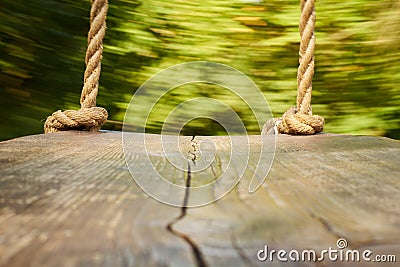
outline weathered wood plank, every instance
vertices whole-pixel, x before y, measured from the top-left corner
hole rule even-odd
[[[384,138],[339,135],[293,136],[279,135],[273,166],[263,186],[253,194],[248,194],[248,186],[258,160],[250,159],[250,165],[239,185],[221,200],[200,208],[181,209],[162,204],[147,196],[133,181],[124,161],[120,133],[110,132],[93,134],[82,132],[64,132],[53,134],[24,137],[0,143],[0,266],[78,266],[82,265],[131,266],[332,266],[333,262],[316,263],[304,262],[285,263],[257,261],[256,253],[267,244],[272,249],[321,249],[336,248],[337,238],[345,238],[352,249],[372,249],[375,253],[395,254],[400,261],[400,142]],[[144,175],[154,167],[146,165],[147,154],[157,170],[169,181],[185,185],[187,173],[170,165],[165,157],[157,135],[146,135],[147,151],[139,150],[141,134],[127,134],[133,154],[126,153]],[[226,137],[207,137],[216,147],[216,159],[211,167],[191,174],[192,187],[207,183],[225,171],[234,179],[241,172],[240,168],[225,168],[230,156],[230,150]],[[200,196],[188,191],[176,196],[184,202],[187,193],[187,203],[196,202]],[[219,193],[221,185],[216,183],[205,192],[204,200]],[[152,186],[164,197],[175,193],[154,182]],[[259,149],[259,137],[249,137],[251,152]],[[245,150],[235,151],[244,155],[235,158],[237,167],[246,159]],[[207,160],[207,150],[203,154],[192,168],[200,168],[203,161]],[[182,137],[179,145],[190,147],[190,137]],[[164,143],[175,145],[174,137],[165,137]],[[196,137],[195,141],[199,143],[206,137]],[[381,266],[397,266],[386,263]]]
[[[400,241],[400,142],[382,138],[323,135],[298,137],[279,136],[274,164],[263,187],[254,194],[248,194],[249,179],[245,176],[239,186],[225,198],[204,208],[191,210],[178,226],[181,230],[196,240],[212,266],[219,266],[227,262],[232,266],[257,266],[266,264],[257,260],[256,253],[266,244],[272,249],[296,249],[300,250],[310,248],[320,251],[332,247],[337,249],[336,242],[339,238],[346,238],[350,249],[371,249],[379,253],[399,255]],[[231,253],[236,250],[242,261],[235,260]],[[228,156],[219,149],[219,157]],[[198,225],[204,231],[200,232],[193,225]],[[231,169],[233,177],[237,174],[235,169]],[[328,266],[339,263],[327,263],[323,266]],[[398,266],[386,263],[382,266]],[[283,263],[276,262],[272,264],[279,266]],[[292,266],[303,266],[297,262]],[[304,266],[315,266],[308,262]],[[355,266],[355,262],[346,266]],[[215,144],[220,143],[215,137]],[[362,262],[360,266],[364,266],[366,262]]]
[[[0,200],[0,237],[0,266],[82,266],[102,265],[113,266],[195,266],[190,249],[185,243],[168,232],[166,228],[167,223],[181,214],[179,209],[164,205],[151,199],[136,186],[125,165],[121,145],[121,133],[91,134],[75,132],[25,137],[1,143]]]

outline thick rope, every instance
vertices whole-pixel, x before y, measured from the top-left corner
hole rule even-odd
[[[103,50],[102,44],[106,29],[106,17],[108,9],[108,0],[92,0],[92,5],[90,15],[90,29],[88,35],[88,44],[85,61],[86,65],[86,69],[84,75],[84,83],[80,99],[81,109],[77,110],[68,110],[64,111],[58,110],[48,117],[44,125],[44,129],[45,133],[49,133],[54,132],[72,129],[84,129],[90,131],[98,131],[107,119],[108,115],[107,111],[101,107],[96,107],[96,98],[98,93],[99,81],[101,69],[101,62]]]
[[[301,38],[299,52],[299,64],[297,78],[297,106],[291,108],[283,114],[282,119],[275,119],[266,123],[263,128],[262,134],[265,134],[275,132],[290,134],[313,134],[323,131],[324,119],[317,115],[313,115],[311,106],[312,84],[312,80],[314,73],[314,52],[316,40],[315,37],[314,30],[316,18],[315,5],[315,0],[301,0],[301,15],[299,27],[300,36]],[[275,127],[275,131],[271,130]]]

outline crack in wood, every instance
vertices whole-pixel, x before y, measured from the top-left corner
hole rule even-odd
[[[311,211],[312,210],[307,209],[307,212],[310,216],[312,218],[319,222],[325,229],[327,231],[336,237],[337,239],[344,238],[348,241],[347,237],[345,237],[334,229],[334,227],[325,219]],[[322,267],[326,266],[325,262],[315,262],[314,265],[316,267]]]
[[[198,156],[197,151],[199,150],[198,147],[199,144],[195,141],[194,142],[195,136],[193,136],[191,140],[191,144],[190,147],[191,147],[188,152],[188,159],[190,159],[194,165],[196,165],[196,161],[198,158]]]
[[[240,246],[236,237],[235,236],[231,236],[231,242],[232,246],[243,262],[247,267],[251,267],[255,266],[255,265],[247,255],[243,248],[241,247]]]
[[[199,267],[209,267],[198,245],[187,235],[174,229],[174,225],[184,218],[187,214],[187,206],[189,198],[190,193],[191,181],[191,173],[190,162],[188,162],[188,166],[187,173],[185,193],[181,209],[181,214],[172,220],[167,224],[166,229],[172,234],[180,238],[187,243],[190,247],[192,251],[194,257],[196,261],[196,265]],[[195,164],[195,159],[196,158],[192,159],[193,164]],[[195,135],[191,141],[194,142]]]
[[[311,210],[307,209],[307,213],[314,219],[318,221],[326,230],[337,238],[337,239],[344,238],[347,240],[348,240],[347,237],[345,237],[334,229],[334,227],[325,219],[319,216],[313,212]]]
[[[327,220],[316,214],[309,209],[307,209],[307,213],[310,217],[314,219],[322,225],[325,230],[337,238],[337,239],[344,238],[343,236],[334,229],[333,225],[330,224]],[[322,267],[326,266],[326,263],[323,261],[315,262],[314,261],[314,266],[317,267]],[[348,240],[347,238],[344,239]]]

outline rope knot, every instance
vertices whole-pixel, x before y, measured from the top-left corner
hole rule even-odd
[[[314,73],[314,61],[315,37],[314,30],[316,18],[315,7],[315,0],[301,0],[301,15],[299,28],[300,34],[299,63],[297,79],[297,87],[298,91],[297,100],[297,107],[292,107],[283,114],[282,118],[278,119],[272,119],[264,124],[262,131],[262,134],[282,133],[291,134],[302,134],[304,135],[313,134],[323,131],[324,119],[320,116],[316,115],[312,115],[311,103],[312,85],[312,80]]]
[[[100,73],[101,71],[101,62],[103,50],[102,44],[106,29],[106,17],[108,10],[108,0],[92,0],[92,5],[90,13],[90,27],[88,35],[88,45],[86,53],[86,69],[84,75],[84,83],[80,99],[81,109],[77,110],[68,110],[64,111],[58,110],[46,119],[44,126],[44,132],[49,133],[73,129],[78,130],[98,131],[107,119],[108,115],[107,111],[101,107],[96,107],[96,98],[98,93]]]
[[[105,108],[99,107],[93,107],[89,108],[82,108],[78,110],[67,110],[63,111],[59,110],[55,112],[50,116],[46,120],[44,126],[44,133],[50,133],[59,131],[72,130],[70,129],[80,130],[84,129],[90,131],[98,131],[103,123],[107,120],[108,114]]]
[[[280,133],[293,134],[301,134],[305,135],[314,134],[322,131],[324,124],[324,120],[321,116],[309,114],[305,114],[297,111],[296,107],[292,107],[284,113],[280,122],[278,120],[277,128]]]

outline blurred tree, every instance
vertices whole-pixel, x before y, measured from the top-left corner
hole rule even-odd
[[[108,109],[111,121],[122,121],[126,107],[133,93],[144,81],[159,71],[174,64],[197,60],[208,60],[227,64],[245,73],[262,89],[270,104],[275,116],[280,116],[287,108],[295,103],[299,37],[298,30],[299,2],[278,0],[252,3],[244,1],[229,1],[207,0],[199,2],[184,0],[161,1],[157,0],[112,0],[109,9],[98,104]],[[400,90],[397,85],[400,81],[400,0],[354,0],[342,2],[327,0],[317,3],[317,24],[316,71],[313,86],[313,106],[316,113],[326,117],[326,132],[383,135],[400,139]],[[0,118],[0,139],[42,132],[44,118],[57,109],[78,108],[84,68],[84,58],[89,20],[90,1],[48,0],[5,0],[0,3]],[[182,91],[168,96],[159,106],[160,111],[153,114],[148,126],[150,132],[159,132],[166,111],[170,110],[177,102],[195,96],[215,97],[230,99],[251,133],[257,133],[252,117],[221,88],[211,90],[206,86],[189,90],[189,95],[184,95]],[[199,134],[219,134],[224,132],[209,120],[197,120],[191,124]],[[109,123],[108,128],[119,128],[118,124]]]

